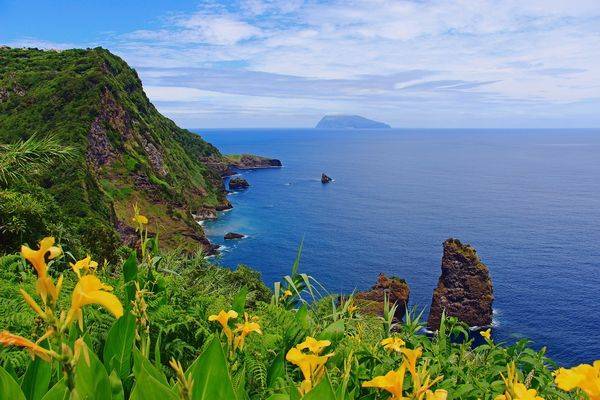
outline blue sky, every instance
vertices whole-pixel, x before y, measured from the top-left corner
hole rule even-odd
[[[325,114],[358,114],[390,123],[395,127],[600,127],[600,0],[437,0],[390,1],[378,0],[322,1],[289,0],[197,1],[24,1],[0,0],[0,44],[58,49],[103,46],[122,57],[139,72],[149,97],[163,113],[185,127],[311,127]]]

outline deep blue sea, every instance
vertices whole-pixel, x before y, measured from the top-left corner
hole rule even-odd
[[[282,159],[284,168],[241,172],[252,186],[246,191],[229,195],[235,209],[222,214],[218,221],[204,224],[212,241],[226,245],[219,262],[230,267],[243,263],[259,270],[269,285],[289,273],[299,242],[305,238],[300,270],[316,277],[330,292],[346,292],[371,287],[380,271],[406,278],[411,288],[411,304],[427,308],[439,276],[443,241],[450,236],[472,244],[491,271],[495,295],[495,340],[512,341],[523,336],[531,339],[535,348],[546,344],[550,355],[564,365],[600,359],[600,130],[422,130],[338,131],[303,129],[249,129],[245,130],[203,130],[198,132],[225,153],[252,153]],[[231,230],[249,235],[245,240],[224,243],[222,235]],[[335,182],[325,186],[319,182],[322,171],[334,178]]]

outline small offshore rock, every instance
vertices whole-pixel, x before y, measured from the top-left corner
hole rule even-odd
[[[405,280],[397,277],[388,277],[384,274],[380,274],[375,285],[370,290],[359,292],[355,295],[356,304],[363,313],[375,315],[379,316],[383,316],[384,304],[384,299],[387,294],[390,305],[397,304],[397,308],[394,316],[396,320],[400,321],[404,318],[409,300],[410,294],[410,288]]]
[[[325,184],[330,183],[332,180],[333,179],[324,173],[322,173],[321,180],[322,183]]]
[[[481,262],[474,248],[467,244],[463,244],[457,239],[450,238],[443,243],[443,256],[441,266],[442,272],[437,287],[434,291],[428,321],[428,329],[433,330],[438,330],[443,311],[448,316],[455,317],[472,327],[481,327],[491,325],[492,319],[493,287],[488,268]]]
[[[248,182],[244,178],[240,177],[233,177],[229,182],[229,189],[232,190],[236,190],[245,189],[249,187],[250,186]]]
[[[243,239],[245,236],[245,235],[238,233],[233,232],[229,232],[224,235],[224,239],[227,240]]]

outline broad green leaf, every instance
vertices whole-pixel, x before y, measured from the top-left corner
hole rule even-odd
[[[289,395],[285,394],[274,394],[267,398],[267,400],[290,400],[290,399]]]
[[[104,346],[103,357],[104,365],[108,371],[116,370],[119,377],[123,379],[130,373],[131,365],[131,354],[135,339],[135,318],[131,313],[127,312],[115,322],[109,331],[107,339]]]
[[[285,376],[284,351],[280,351],[269,367],[267,374],[267,388],[273,388],[278,379]]]
[[[325,375],[319,384],[315,387],[302,398],[302,400],[336,400],[336,397],[329,380],[327,374]]]
[[[42,400],[65,400],[69,399],[68,390],[64,382],[64,379],[62,379],[56,383],[42,398]]]
[[[89,359],[89,366],[86,357],[82,354],[75,367],[75,387],[80,399],[92,400],[93,399],[102,400],[111,399],[111,387],[109,377],[104,366],[92,350],[88,347],[87,352]]]
[[[26,400],[26,398],[18,384],[8,372],[1,367],[0,368],[0,394],[2,399],[19,400]]]
[[[178,400],[179,397],[174,388],[167,386],[166,382],[162,383],[153,376],[149,374],[147,370],[141,369],[136,377],[136,383],[128,400]]]
[[[135,298],[135,294],[136,290],[134,282],[137,280],[137,255],[135,251],[132,251],[129,257],[125,262],[123,266],[123,273],[125,286],[127,297],[127,301],[125,305],[126,310],[131,308],[131,303]]]
[[[109,379],[111,387],[112,396],[112,400],[125,400],[125,397],[122,382],[114,369],[110,374]]]
[[[220,342],[218,336],[213,336],[213,338],[202,354],[196,360],[189,369],[187,373],[191,374],[194,383],[192,393],[192,400],[202,400],[227,399],[236,400],[236,396],[228,369],[228,364]]]
[[[246,299],[248,293],[248,289],[245,287],[243,287],[234,298],[232,304],[232,309],[238,313],[239,315],[243,315],[245,309]]]
[[[137,379],[142,373],[146,373],[162,384],[167,385],[167,380],[164,374],[159,370],[148,360],[147,360],[137,348],[133,348],[134,367],[133,369],[134,375]]]
[[[27,400],[40,400],[45,393],[47,392],[51,377],[52,369],[51,364],[35,356],[35,359],[30,362],[22,381],[21,388]]]
[[[333,342],[339,340],[344,336],[345,332],[345,325],[343,320],[337,320],[327,326],[319,336],[319,339],[324,340],[329,340]]]

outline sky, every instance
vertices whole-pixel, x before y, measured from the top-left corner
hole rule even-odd
[[[357,114],[403,128],[521,128],[600,127],[600,0],[351,0],[347,1],[323,0],[160,1],[153,0],[49,1],[0,0],[0,45],[61,49],[102,46],[117,54],[138,71],[148,95],[160,111],[186,128],[313,127],[324,114]]]

